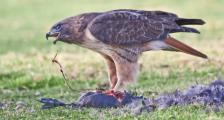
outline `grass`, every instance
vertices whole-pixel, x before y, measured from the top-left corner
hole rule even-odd
[[[65,86],[61,75],[57,66],[50,62],[57,50],[60,50],[58,58],[65,68],[66,72],[71,79],[70,83],[72,87],[78,90],[85,89],[93,89],[98,87],[98,83],[108,82],[107,78],[106,67],[102,64],[103,60],[101,56],[91,51],[76,46],[59,43],[55,46],[50,41],[46,41],[44,37],[50,26],[57,21],[66,17],[84,12],[95,11],[103,11],[120,8],[126,8],[169,11],[176,13],[182,17],[197,18],[201,18],[205,20],[207,24],[203,26],[195,26],[203,33],[199,35],[191,34],[178,34],[172,35],[177,38],[197,48],[217,60],[223,61],[224,57],[223,51],[224,41],[224,29],[223,0],[209,0],[205,2],[202,0],[194,0],[182,1],[178,0],[168,1],[158,0],[154,1],[144,0],[139,1],[133,0],[122,0],[118,1],[114,0],[95,0],[94,2],[90,0],[69,0],[65,1],[35,0],[1,0],[0,15],[0,97],[0,103],[6,103],[10,106],[3,110],[0,109],[0,119],[96,119],[181,119],[224,119],[224,110],[217,113],[212,112],[208,113],[201,107],[194,106],[176,107],[172,107],[165,110],[156,110],[155,112],[147,113],[137,116],[130,113],[116,114],[117,109],[94,109],[72,110],[60,108],[49,110],[41,110],[41,104],[35,100],[44,97],[50,97],[59,99],[68,102],[75,101],[79,96],[80,92],[72,92]],[[176,89],[184,89],[197,83],[206,84],[220,77],[224,79],[224,70],[219,68],[222,64],[217,62],[213,64],[205,60],[180,53],[162,52],[146,52],[140,60],[143,66],[140,73],[138,83],[128,88],[146,96],[152,96],[151,91],[161,93],[175,90]],[[19,109],[18,106],[19,102],[26,104],[26,107]]]

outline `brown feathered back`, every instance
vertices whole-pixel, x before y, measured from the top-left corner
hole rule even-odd
[[[182,18],[178,18],[178,16],[172,13],[165,12],[161,11],[154,11],[132,10],[127,10],[123,9],[125,10],[116,10],[103,13],[95,18],[93,20],[89,26],[90,31],[95,37],[103,42],[108,44],[123,45],[140,44],[154,40],[163,40],[167,37],[169,33],[180,32],[188,32],[199,33],[196,29],[180,26],[183,24],[192,24],[190,23],[195,24],[195,19],[189,20],[184,19]]]

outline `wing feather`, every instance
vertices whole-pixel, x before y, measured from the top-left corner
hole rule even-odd
[[[103,42],[107,44],[125,45],[140,44],[154,40],[164,40],[170,32],[186,32],[190,31],[190,30],[186,30],[175,22],[178,18],[176,14],[160,11],[152,11],[132,10],[124,9],[122,10],[117,10],[106,12],[101,15],[97,16],[89,25],[88,28],[92,35]],[[195,31],[191,30],[191,33]]]

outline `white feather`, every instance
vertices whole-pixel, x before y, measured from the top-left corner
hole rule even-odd
[[[166,49],[171,47],[168,45],[163,41],[152,41],[150,42],[149,43],[147,46],[149,50],[161,50]]]

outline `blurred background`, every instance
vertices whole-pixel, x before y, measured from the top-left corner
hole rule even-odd
[[[0,40],[1,48],[0,53],[2,54],[10,52],[32,52],[36,51],[41,52],[48,52],[55,48],[50,42],[45,41],[44,35],[46,31],[48,31],[51,26],[58,21],[67,17],[75,15],[86,12],[105,11],[122,8],[142,9],[147,10],[161,10],[175,13],[181,17],[194,18],[200,18],[206,21],[207,24],[198,28],[202,31],[202,35],[191,35],[190,36],[196,37],[197,41],[203,40],[204,41],[213,41],[219,39],[221,39],[224,35],[222,34],[224,30],[223,27],[224,26],[223,22],[224,14],[223,16],[224,8],[223,10],[224,0],[190,0],[186,1],[182,0],[173,0],[169,1],[155,0],[143,0],[139,1],[133,0],[120,0],[122,1],[114,0],[65,0],[67,1],[57,0],[53,1],[47,0],[1,0],[0,14],[1,19],[0,24],[1,30],[0,34],[1,36]],[[65,47],[61,46],[65,44],[61,44],[56,46],[65,50]],[[181,34],[184,38],[190,34]],[[76,48],[73,45],[72,48]]]
[[[146,0],[0,0],[0,95],[0,100],[24,100],[30,102],[30,96],[38,97],[42,96],[61,97],[66,100],[72,100],[78,97],[78,92],[74,94],[65,86],[61,74],[57,65],[51,63],[51,60],[59,50],[58,59],[64,67],[66,73],[70,80],[70,85],[76,89],[93,89],[103,85],[108,82],[106,68],[104,61],[101,56],[96,53],[80,47],[59,42],[54,46],[53,41],[45,39],[45,34],[53,24],[62,19],[71,16],[86,12],[98,12],[124,8],[130,9],[153,10],[159,10],[176,13],[179,16],[185,18],[199,18],[205,20],[206,24],[202,26],[192,26],[200,30],[202,34],[181,33],[171,35],[205,53],[210,57],[215,59],[219,62],[209,62],[205,60],[181,53],[169,52],[146,52],[141,59],[142,68],[139,77],[139,83],[127,89],[135,90],[141,94],[146,94],[150,91],[163,92],[173,90],[179,88],[183,89],[197,83],[207,83],[215,79],[222,78],[224,71],[221,67],[223,65],[224,57],[224,0]]]

